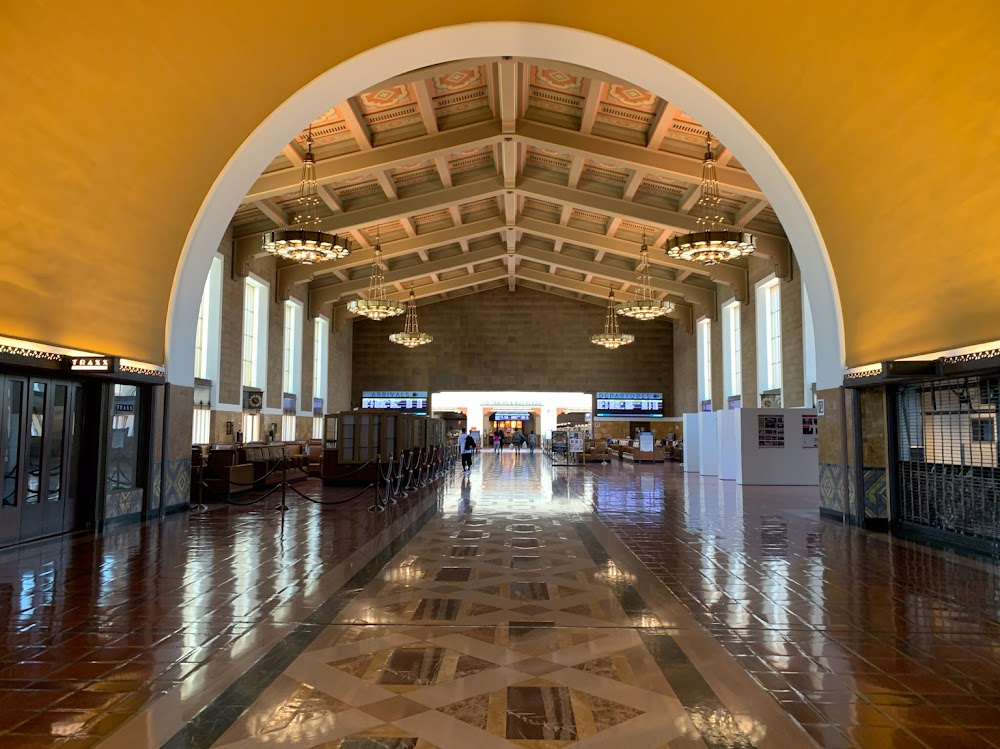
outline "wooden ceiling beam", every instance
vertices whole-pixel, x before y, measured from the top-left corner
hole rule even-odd
[[[432,92],[431,92],[429,79],[425,78],[412,83],[415,93],[422,120],[428,135],[439,131]]]
[[[515,132],[508,133],[514,144],[529,145],[566,152],[575,157],[617,164],[633,171],[653,172],[694,185],[701,183],[702,160],[661,151],[654,152],[642,147],[532,121],[516,121]],[[494,120],[387,145],[370,151],[323,159],[317,162],[317,182],[321,184],[386,171],[398,166],[498,143],[506,143],[499,123]],[[262,175],[252,186],[243,202],[248,202],[293,193],[301,180],[300,170],[289,168]],[[763,199],[763,193],[746,172],[728,167],[718,167],[717,172],[722,189],[753,199]]]
[[[590,134],[593,129],[600,104],[606,89],[606,85],[603,81],[592,78],[587,78],[584,89],[584,94],[585,98],[582,110],[580,129],[580,133]]]
[[[596,262],[569,257],[563,253],[556,254],[550,251],[521,244],[518,249],[518,257],[589,275],[608,279],[630,287],[636,280],[635,273]],[[674,297],[675,302],[679,298],[702,309],[702,313],[714,318],[717,301],[716,289],[692,285],[655,277],[650,277],[650,288],[666,292]]]
[[[285,212],[276,205],[271,200],[254,201],[253,205],[270,220],[280,228],[289,226],[289,220]]]
[[[554,149],[602,162],[614,163],[629,169],[642,169],[663,174],[668,177],[692,183],[701,183],[703,160],[662,151],[655,151],[639,146],[532,121],[518,122],[516,137],[522,142],[548,149]],[[728,167],[717,168],[719,185],[725,190],[758,199],[763,197],[762,191],[746,172]]]
[[[439,274],[506,257],[507,253],[505,245],[498,243],[471,253],[423,263],[385,272],[384,279],[387,284],[400,284],[407,289],[414,280],[427,276]],[[309,288],[310,297],[320,303],[336,303],[348,295],[356,294],[369,288],[370,278],[366,276],[344,282],[323,285],[311,284]]]
[[[498,63],[499,71],[498,79],[499,87],[500,115],[502,134],[513,134],[516,129],[518,106],[518,62],[506,58]]]
[[[421,299],[461,290],[476,285],[506,279],[507,268],[496,268],[465,275],[461,277],[415,287],[412,290],[416,299]],[[310,291],[309,305],[312,318],[322,313],[329,302],[319,302],[313,299],[313,295]],[[406,301],[410,292],[409,288],[404,292],[389,292],[388,297],[397,301]],[[335,319],[344,319],[344,315],[350,315],[346,311],[346,304],[334,306],[333,311]],[[353,315],[345,319],[352,319]]]
[[[317,183],[323,185],[334,181],[365,177],[379,170],[387,170],[424,160],[494,144],[503,140],[499,122],[493,120],[381,146],[375,149],[317,160],[316,171]],[[301,170],[297,168],[286,168],[261,175],[250,189],[243,202],[248,202],[293,193],[301,182]]]
[[[639,255],[639,244],[607,237],[597,233],[522,216],[518,219],[518,228],[522,233],[553,240],[558,246],[566,243],[601,251],[636,261]],[[688,271],[729,286],[735,290],[737,299],[743,301],[748,298],[748,275],[746,269],[733,264],[721,264],[711,267],[686,261],[668,258],[664,253],[650,252],[649,258],[650,266]]]
[[[518,277],[524,280],[582,294],[603,300],[602,304],[607,304],[608,287],[576,280],[519,267],[517,273]],[[693,307],[680,302],[674,302],[674,310],[665,317],[681,322],[687,332],[690,333],[693,328]]]
[[[464,244],[467,252],[469,240],[500,233],[505,227],[505,220],[496,217],[423,234],[416,237],[381,243],[384,261],[456,243]],[[374,248],[368,248],[355,251],[345,259],[310,265],[294,264],[278,267],[276,285],[280,293],[287,294],[289,288],[331,274],[343,276],[340,280],[347,280],[344,271],[371,265],[374,258]],[[260,240],[256,238],[258,248]]]
[[[647,148],[656,151],[660,149],[663,140],[667,133],[670,129],[677,115],[680,111],[678,107],[666,101],[663,101],[660,108],[656,114],[647,136]]]
[[[350,133],[362,151],[371,150],[373,146],[371,134],[359,106],[353,97],[340,104],[338,108]]]

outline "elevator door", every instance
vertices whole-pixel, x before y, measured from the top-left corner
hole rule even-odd
[[[0,381],[0,460],[3,470],[3,486],[0,504],[0,545],[8,545],[73,530],[76,515],[77,472],[82,409],[82,396],[79,384],[16,376],[1,376]]]

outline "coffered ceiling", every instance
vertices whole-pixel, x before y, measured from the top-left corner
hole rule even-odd
[[[661,248],[672,235],[694,229],[706,130],[673,104],[633,85],[587,69],[529,59],[475,59],[415,70],[332,106],[311,124],[325,230],[350,237],[354,251],[347,259],[309,266],[279,263],[277,293],[284,297],[293,286],[308,284],[310,314],[337,313],[352,299],[366,297],[375,241],[381,238],[386,280],[395,298],[404,299],[412,288],[422,304],[505,286],[512,291],[520,286],[604,305],[610,288],[623,300],[633,284],[643,233],[650,243],[651,281],[659,296],[675,302],[675,316],[688,330],[697,316],[715,314],[717,285],[731,286],[740,300],[748,296],[745,262],[708,267],[667,258]],[[249,192],[232,220],[237,273],[262,254],[260,233],[291,224],[307,134],[305,130],[277,155]],[[772,260],[780,276],[788,272],[791,252],[776,215],[756,184],[722,143],[715,148],[724,211],[733,224],[758,235],[758,254]]]

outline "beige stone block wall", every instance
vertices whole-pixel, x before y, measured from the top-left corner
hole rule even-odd
[[[673,329],[671,321],[636,322],[624,319],[622,329],[637,336],[634,344],[612,351],[590,344],[590,335],[603,330],[606,311],[604,307],[535,291],[498,289],[419,307],[420,329],[435,336],[434,343],[411,351],[388,341],[388,333],[401,329],[402,320],[354,322],[352,401],[359,402],[361,390],[500,390],[583,391],[619,390],[663,392],[667,409],[673,401]]]

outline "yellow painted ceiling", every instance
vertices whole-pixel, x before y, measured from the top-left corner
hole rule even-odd
[[[309,6],[307,22],[291,6],[257,0],[207,3],[163,2],[3,3],[0,13],[0,333],[161,362],[170,285],[183,243],[201,202],[227,160],[261,120],[302,85],[344,59],[375,45],[425,29],[473,21],[518,20],[574,26],[642,47],[692,74],[720,94],[766,139],[797,181],[816,217],[831,256],[843,304],[848,365],[1000,339],[1000,242],[975,238],[1000,225],[1000,46],[996,42],[1000,5],[992,0],[955,4],[924,2],[759,3],[673,4],[596,0],[510,0],[502,4],[462,4],[440,0],[385,5],[377,16],[366,3],[320,3]],[[695,46],[708,27],[717,29],[725,43]],[[287,43],[299,52],[267,55],[271,43]]]

